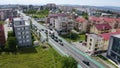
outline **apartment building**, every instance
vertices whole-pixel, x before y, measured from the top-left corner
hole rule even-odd
[[[57,31],[59,32],[57,33],[66,34],[71,30],[74,28],[74,21],[72,19],[67,17],[67,14],[61,13],[57,13],[59,14],[51,14],[49,15],[50,21],[50,28],[53,28]]]
[[[5,44],[5,37],[4,28],[3,24],[0,24],[0,46],[4,46]]]
[[[75,22],[76,20],[75,25],[75,29],[79,32],[86,32],[87,28],[88,21],[84,18],[80,17],[76,18]]]
[[[103,38],[99,36],[96,34],[88,34],[87,37],[87,47],[88,51],[91,55],[96,54],[102,51],[103,43]]]
[[[95,24],[91,26],[90,31],[92,33],[98,34],[107,33],[111,32],[112,28],[108,23],[103,24],[105,23],[101,24]]]
[[[28,20],[24,20],[23,18],[15,18],[13,19],[14,29],[15,35],[17,39],[18,43],[19,48],[20,47],[25,46],[31,46],[32,45],[31,34],[30,28],[30,24]]]
[[[17,17],[17,15],[18,15],[16,10],[10,9],[0,9],[0,20],[5,20],[7,18],[13,17]]]
[[[120,34],[116,35],[114,35],[110,37],[109,46],[107,53],[107,56],[112,60],[118,64],[120,64]]]
[[[99,35],[95,34],[88,34],[87,37],[87,45],[88,51],[92,54],[97,54],[105,52],[108,50],[110,37],[113,35],[115,35],[120,34],[120,32],[109,32],[111,33],[97,34]]]

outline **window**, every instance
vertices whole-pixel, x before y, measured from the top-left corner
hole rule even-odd
[[[22,42],[23,41],[19,41],[20,45]]]
[[[20,28],[17,28],[17,30],[20,30]]]
[[[92,39],[89,40],[92,41]]]
[[[22,27],[22,30],[24,30],[24,27]]]
[[[23,40],[25,37],[26,36],[23,36]]]
[[[27,35],[26,38],[29,38],[29,35]]]
[[[26,34],[29,34],[29,31],[26,31]]]
[[[21,39],[21,36],[19,36],[18,39]]]
[[[29,42],[31,40],[27,39],[26,41]]]
[[[21,35],[21,32],[18,32],[18,35]]]
[[[93,44],[89,43],[90,46]]]
[[[25,27],[26,30],[30,28],[29,27]]]
[[[22,34],[25,34],[25,32],[22,32]]]
[[[23,40],[23,43],[25,43],[25,40]]]

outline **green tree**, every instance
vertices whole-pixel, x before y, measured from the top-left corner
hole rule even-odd
[[[62,68],[77,68],[77,62],[74,58],[70,57],[63,57],[61,64],[62,62]]]
[[[14,37],[10,37],[7,39],[6,48],[8,51],[16,51],[17,39]]]
[[[14,35],[12,31],[9,31],[8,33],[8,37],[13,37]]]
[[[87,21],[88,19],[88,13],[83,12],[82,15]]]

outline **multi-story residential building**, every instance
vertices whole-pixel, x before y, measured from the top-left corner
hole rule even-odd
[[[5,37],[4,28],[3,24],[0,24],[0,46],[4,46],[5,44]]]
[[[74,28],[74,21],[72,19],[68,18],[66,14],[62,13],[58,14],[53,14],[49,15],[50,17],[50,28],[53,28],[57,31],[62,34],[66,34],[67,33]]]
[[[5,20],[7,18],[13,17],[17,17],[17,11],[12,9],[0,9],[0,20]]]
[[[56,4],[52,3],[50,3],[46,5],[46,8],[50,10],[55,10],[57,8]]]
[[[80,32],[86,32],[87,28],[88,21],[85,19],[81,17],[77,17],[79,18],[76,18],[75,27],[76,30]]]
[[[31,46],[32,45],[31,36],[30,25],[29,21],[25,20],[22,18],[15,18],[13,19],[14,29],[15,35],[17,39],[18,43],[19,48],[20,47],[25,46]]]
[[[91,29],[90,27],[90,32],[93,33],[98,34],[107,33],[111,32],[111,28],[112,29],[110,25],[108,23],[104,24],[105,23],[101,24],[98,24],[92,25]]]
[[[87,37],[87,47],[88,51],[91,55],[96,54],[102,51],[103,45],[103,41],[101,37],[95,34],[88,34]]]
[[[98,35],[103,38],[103,46],[104,44],[103,50],[108,50],[108,48],[109,44],[108,46],[109,42],[110,36],[118,34],[120,34],[120,32],[112,32],[108,33],[100,34]]]
[[[107,53],[107,56],[112,60],[118,64],[120,63],[120,34],[116,35],[114,35],[110,37],[109,46]]]
[[[91,53],[89,54],[94,54],[106,52],[107,51],[109,46],[109,42],[110,36],[118,34],[120,34],[120,32],[114,32],[112,33],[107,33],[96,35],[98,34],[88,34],[87,37],[87,45],[88,51]]]

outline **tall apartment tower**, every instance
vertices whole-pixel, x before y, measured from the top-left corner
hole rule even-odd
[[[25,47],[32,46],[31,34],[30,27],[30,21],[26,20],[23,20],[23,18],[18,17],[20,18],[13,18],[13,22],[14,32],[18,42],[18,47]]]

